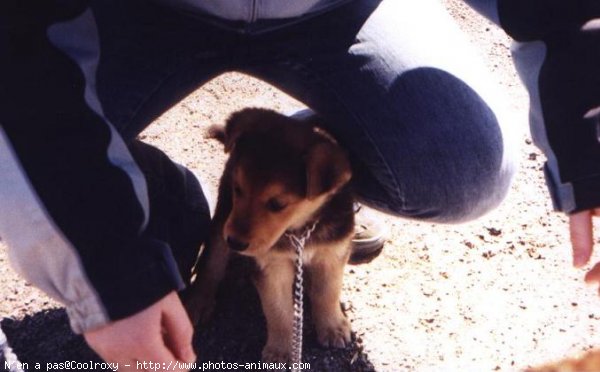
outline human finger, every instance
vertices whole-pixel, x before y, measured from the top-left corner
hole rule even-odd
[[[165,343],[172,353],[180,360],[189,363],[196,361],[196,355],[192,347],[193,327],[187,313],[177,295],[173,293],[173,297],[168,299],[169,303],[163,310],[162,319],[162,323],[164,334]]]
[[[569,224],[571,243],[573,251],[573,265],[576,267],[580,267],[586,264],[589,260],[593,251],[593,236],[592,215],[592,211],[582,211],[569,216]]]
[[[162,334],[157,336],[158,337],[148,341],[141,353],[137,354],[138,365],[149,371],[189,371],[189,369],[185,362],[181,360],[174,355],[164,342]]]
[[[600,282],[600,263],[597,263],[591,270],[587,272],[584,279],[586,283],[591,283]]]

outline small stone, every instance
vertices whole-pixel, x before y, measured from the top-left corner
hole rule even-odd
[[[502,231],[499,229],[493,228],[495,227],[489,227],[491,228],[486,228],[491,236],[498,236],[502,234]]]

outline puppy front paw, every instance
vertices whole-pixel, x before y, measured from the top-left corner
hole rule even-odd
[[[326,347],[343,348],[351,342],[351,327],[349,322],[344,315],[340,314],[334,318],[320,324],[316,328],[318,341],[322,346]]]
[[[291,360],[292,352],[291,345],[284,345],[281,343],[277,344],[268,344],[263,348],[261,361],[265,362],[272,363],[285,363]]]

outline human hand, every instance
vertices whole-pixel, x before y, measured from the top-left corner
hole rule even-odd
[[[589,210],[576,213],[569,216],[569,222],[571,242],[573,250],[573,265],[576,267],[581,267],[588,263],[593,252],[594,239],[593,238],[593,229],[592,218],[595,216],[600,216],[600,208]],[[597,263],[591,270],[586,273],[585,280],[588,283],[600,282],[600,263]]]
[[[176,293],[172,292],[151,306],[127,318],[110,323],[100,328],[86,332],[84,336],[87,342],[107,363],[119,363],[119,371],[136,371],[144,368],[137,368],[145,362],[157,363],[165,369],[169,366],[169,370],[178,371],[189,371],[180,367],[180,363],[193,363],[196,358],[192,345],[193,328],[187,315]]]

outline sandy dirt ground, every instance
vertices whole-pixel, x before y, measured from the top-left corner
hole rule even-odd
[[[583,284],[584,270],[572,268],[566,221],[562,215],[552,212],[541,170],[544,159],[531,142],[526,131],[528,98],[518,80],[510,59],[510,40],[500,31],[457,0],[444,0],[451,14],[476,45],[493,75],[508,95],[511,108],[516,115],[515,127],[523,128],[520,153],[521,169],[507,199],[499,209],[473,223],[448,226],[420,223],[383,216],[390,232],[384,252],[370,263],[347,267],[342,300],[355,332],[355,341],[346,350],[330,351],[318,348],[308,327],[304,359],[312,364],[312,370],[333,371],[401,371],[474,371],[517,370],[584,351],[600,344],[600,301],[596,289]],[[261,82],[239,74],[231,73],[214,79],[166,113],[143,133],[143,139],[161,148],[176,160],[201,174],[209,188],[214,192],[224,158],[220,144],[202,139],[208,124],[222,122],[233,111],[249,106],[267,107],[285,112],[300,108],[302,104]],[[38,362],[73,360],[85,361],[95,357],[80,338],[70,332],[64,312],[59,305],[19,278],[9,266],[6,247],[0,241],[0,324],[23,362]],[[217,317],[207,329],[198,330],[196,344],[201,361],[258,361],[264,339],[264,323],[254,291],[243,278],[230,278],[221,295]]]

